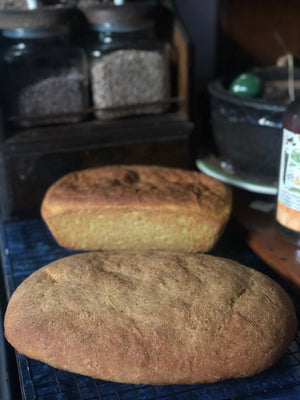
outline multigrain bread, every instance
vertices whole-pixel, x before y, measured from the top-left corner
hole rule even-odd
[[[49,364],[54,367],[101,379],[130,383],[161,384],[188,384],[219,381],[223,379],[249,376],[271,366],[287,349],[295,334],[296,328],[296,317],[292,302],[284,290],[275,282],[263,274],[232,261],[203,254],[188,254],[177,252],[94,252],[82,253],[59,260],[35,272],[17,288],[9,302],[5,317],[5,335],[9,342],[21,353]]]
[[[219,238],[229,218],[231,210],[231,191],[224,183],[198,172],[154,166],[108,166],[74,172],[63,177],[49,188],[42,203],[41,214],[57,242],[63,247],[76,250],[127,250],[134,249],[147,250],[152,249],[185,251],[190,252],[207,252],[213,247]]]

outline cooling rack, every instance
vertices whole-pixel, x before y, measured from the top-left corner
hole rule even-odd
[[[250,378],[228,380],[212,384],[192,385],[151,386],[147,385],[131,385],[97,380],[55,369],[45,364],[17,353],[17,359],[23,400],[174,400],[277,400],[281,399],[288,400],[300,399],[300,334],[295,339],[282,359],[271,368]],[[74,253],[58,246],[41,219],[2,222],[0,227],[1,239],[1,254],[8,297],[26,277],[37,269],[57,259]],[[261,260],[242,242],[240,233],[236,226],[229,225],[213,254],[227,257],[260,270],[279,282],[288,291],[294,302],[297,314],[300,317],[300,303],[299,296],[294,292]]]

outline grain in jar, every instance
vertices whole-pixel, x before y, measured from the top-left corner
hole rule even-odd
[[[87,47],[90,58],[90,76],[93,102],[96,117],[100,119],[111,119],[134,115],[164,113],[168,108],[168,103],[170,87],[169,76],[169,45],[157,38],[154,33],[154,21],[151,17],[151,8],[141,5],[125,4],[121,6],[105,5],[94,8],[89,8],[84,11],[91,27],[91,44]]]

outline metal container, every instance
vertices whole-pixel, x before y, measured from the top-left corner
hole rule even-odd
[[[258,98],[240,97],[229,92],[228,88],[233,77],[212,81],[208,88],[209,92],[211,112],[212,135],[219,160],[226,169],[242,178],[264,183],[276,183],[278,179],[282,129],[282,119],[290,99],[286,95],[283,99],[276,90],[272,92],[272,82],[278,87],[282,84],[287,82],[288,72],[286,68],[272,67],[266,68],[258,68],[251,70],[263,80],[265,88],[265,96]],[[300,77],[300,70],[295,70],[295,79]]]

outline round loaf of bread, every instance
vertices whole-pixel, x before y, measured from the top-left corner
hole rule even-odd
[[[73,172],[63,177],[52,185],[47,192],[42,203],[41,214],[57,242],[63,247],[75,250],[172,250],[192,252],[207,252],[215,245],[225,227],[231,213],[231,190],[223,183],[200,172],[155,166],[107,166]]]
[[[5,337],[21,353],[49,364],[54,367],[106,380],[139,384],[188,384],[209,382],[252,375],[273,365],[286,351],[296,332],[296,318],[293,304],[286,292],[275,282],[261,273],[232,261],[203,254],[188,254],[177,252],[93,252],[74,255],[54,262],[38,270],[25,280],[15,291],[8,305],[5,317]]]

